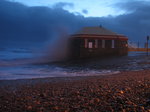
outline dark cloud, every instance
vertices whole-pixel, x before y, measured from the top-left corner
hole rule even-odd
[[[135,41],[145,42],[146,38],[146,35],[150,35],[150,30],[149,32],[150,26],[150,17],[149,13],[150,7],[150,2],[144,1],[146,2],[142,1],[131,1],[133,2],[129,1],[131,2],[126,2],[116,6],[119,6],[120,10],[126,10],[127,12],[127,14],[122,15],[115,18],[115,19],[118,24],[119,28],[117,28],[119,32],[120,31],[125,34],[129,36],[130,40]]]
[[[142,9],[146,8],[144,9],[146,9],[150,7],[150,2],[146,1],[139,1],[135,0],[129,1],[128,0],[124,2],[120,2],[114,5],[114,7],[119,9],[124,10],[131,13],[132,12]]]
[[[88,10],[84,9],[83,8],[82,13],[87,14],[88,14]]]
[[[60,2],[58,3],[57,3],[52,7],[55,8],[62,8],[62,9],[67,6],[71,8],[75,7],[74,6],[74,4],[72,3]]]
[[[147,34],[148,35],[150,35],[150,15],[149,13],[150,7],[149,8],[150,2],[134,2],[133,8],[131,2],[123,3],[119,5],[117,5],[120,10],[125,10],[131,13],[128,13],[115,17],[110,16],[106,17],[85,17],[80,14],[81,15],[76,15],[72,13],[70,13],[62,8],[63,7],[70,4],[63,3],[57,4],[56,3],[57,8],[39,7],[28,7],[24,5],[14,2],[9,2],[5,0],[0,0],[0,43],[9,42],[23,43],[27,42],[36,43],[40,43],[44,42],[48,40],[52,37],[53,33],[56,32],[57,28],[61,26],[65,27],[69,29],[68,33],[73,33],[82,27],[87,26],[97,26],[101,25],[111,30],[121,34],[127,35],[131,41],[136,41],[145,42]],[[71,3],[70,6],[72,6]]]

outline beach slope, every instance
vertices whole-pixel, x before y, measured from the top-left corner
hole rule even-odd
[[[33,79],[29,80],[24,80],[4,81],[0,81],[0,112],[150,112],[150,70],[143,70],[141,71],[132,71],[122,72],[118,74],[99,76],[74,77],[58,78]]]

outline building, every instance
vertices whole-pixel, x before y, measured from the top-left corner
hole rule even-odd
[[[115,33],[101,26],[99,27],[85,27],[75,34],[71,35],[70,42],[70,54],[69,54],[71,58],[89,58],[106,56],[117,55],[126,55],[128,52],[128,47],[127,43],[128,39],[126,36]]]

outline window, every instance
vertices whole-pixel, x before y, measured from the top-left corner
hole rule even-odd
[[[98,41],[99,40],[95,39],[95,48],[98,48]]]
[[[120,44],[121,42],[121,47],[120,45],[121,48],[128,47],[127,41],[121,41]]]
[[[105,43],[105,48],[112,48],[112,40],[106,40]]]
[[[102,40],[98,40],[98,48],[102,48]]]
[[[88,46],[88,39],[83,40],[85,41],[84,47],[87,48]]]
[[[102,40],[102,48],[105,48],[105,40]]]
[[[110,48],[115,48],[115,42],[116,41],[112,40],[112,47]]]
[[[88,43],[88,48],[93,48],[93,43],[91,42]]]

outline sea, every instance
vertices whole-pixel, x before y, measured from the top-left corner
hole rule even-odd
[[[150,59],[145,52],[129,52],[127,56],[110,57],[106,58],[97,59],[93,60],[94,59],[82,60],[65,61],[61,62],[57,61],[58,62],[48,61],[48,56],[46,61],[42,61],[44,57],[41,56],[36,53],[31,49],[27,48],[0,48],[0,80],[9,80],[30,79],[40,78],[59,77],[65,77],[86,76],[91,76],[108,75],[112,74],[114,75],[121,72],[122,71],[135,71],[140,70],[149,69],[150,65],[149,59]]]

